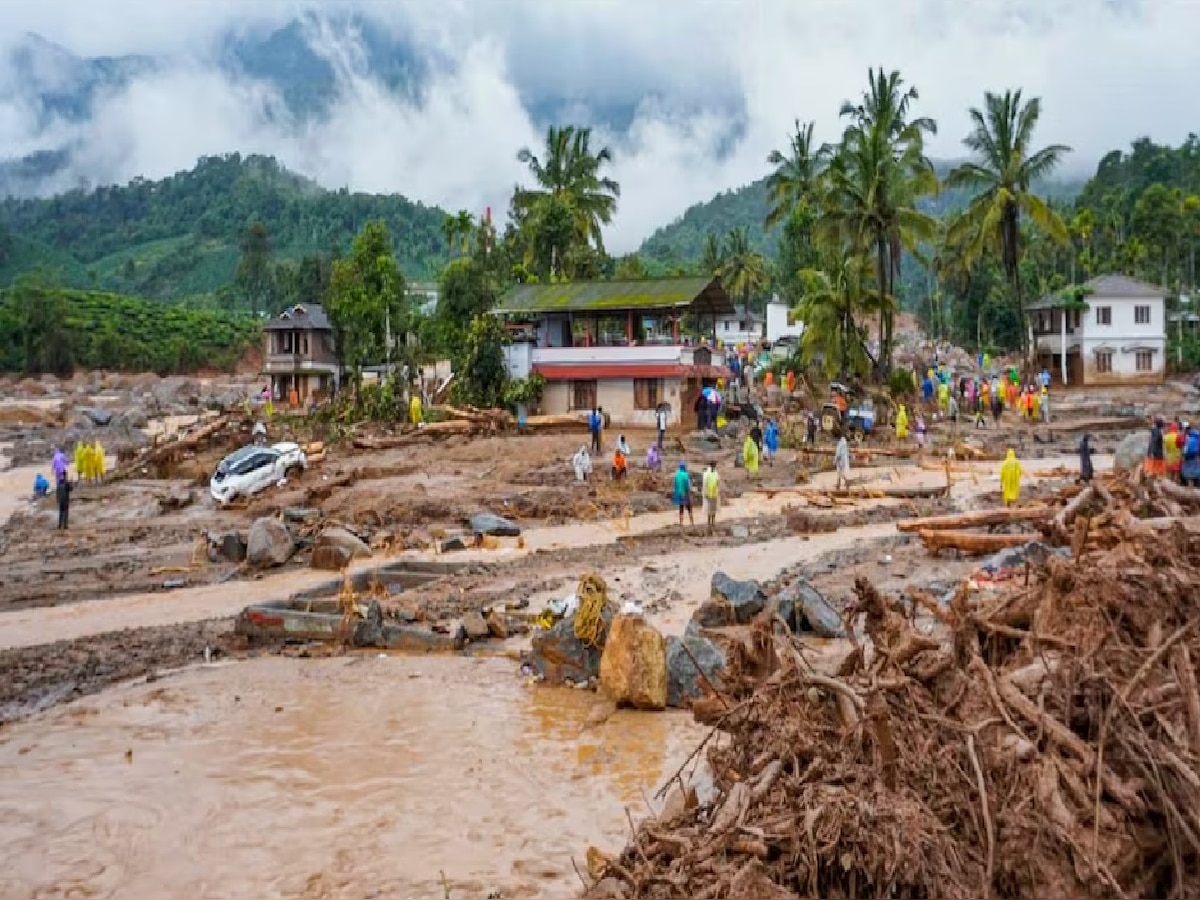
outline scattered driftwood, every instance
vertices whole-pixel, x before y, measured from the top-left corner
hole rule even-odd
[[[367,450],[388,450],[450,435],[466,435],[478,431],[477,425],[471,421],[459,419],[452,419],[428,424],[396,436],[360,437],[353,439],[352,443],[355,448]]]
[[[138,453],[110,475],[110,479],[120,479],[128,476],[137,470],[154,467],[177,460],[182,455],[195,451],[208,441],[228,427],[240,425],[243,414],[226,413],[210,420],[195,424],[188,429],[180,432],[175,438],[166,440]]]
[[[940,640],[917,630],[904,606],[859,578],[846,620],[860,621],[873,653],[853,652],[832,677],[813,673],[791,635],[776,634],[777,666],[752,674],[736,666],[725,680],[721,707],[704,713],[726,739],[702,742],[716,795],[709,802],[678,803],[638,828],[624,852],[588,868],[596,884],[587,896],[679,900],[686,898],[941,897],[956,900],[990,897],[1114,898],[1192,896],[1200,875],[1200,626],[1200,543],[1177,531],[1160,533],[1152,529],[1124,535],[1119,547],[1090,556],[1087,565],[1052,555],[1028,586],[971,609],[961,592],[947,611],[931,604],[947,635]]]
[[[1038,523],[1048,520],[1053,512],[1049,507],[1041,506],[1031,507],[999,508],[947,515],[904,520],[897,523],[897,530],[904,532],[917,532],[929,530],[945,530],[969,528],[1017,523]]]
[[[929,550],[936,551],[952,549],[973,555],[993,553],[1003,549],[1025,545],[1039,536],[1027,533],[995,534],[949,530],[920,530],[917,535]]]

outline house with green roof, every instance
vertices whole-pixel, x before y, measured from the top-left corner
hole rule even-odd
[[[547,380],[540,407],[545,414],[581,413],[600,406],[615,424],[654,426],[657,410],[665,408],[672,423],[679,423],[705,387],[732,376],[714,336],[719,319],[734,313],[734,304],[718,278],[666,278],[633,280],[517,285],[502,298],[493,313],[501,317],[513,338],[506,351],[509,374],[519,379],[537,373]]]

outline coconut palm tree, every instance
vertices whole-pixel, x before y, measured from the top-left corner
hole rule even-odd
[[[598,252],[603,252],[602,226],[609,224],[616,210],[620,189],[618,183],[602,174],[602,169],[612,164],[612,153],[606,146],[593,153],[590,145],[591,129],[572,126],[557,128],[552,126],[547,130],[544,157],[540,159],[528,148],[522,148],[517,155],[519,161],[527,165],[536,185],[532,190],[518,187],[513,203],[521,212],[528,214],[542,201],[552,197],[566,204],[571,209],[577,241],[582,244],[592,244]],[[565,254],[568,248],[562,248],[560,252]]]
[[[968,261],[976,260],[986,252],[997,252],[1014,298],[1021,327],[1023,350],[1028,351],[1029,337],[1019,272],[1021,256],[1021,218],[1026,215],[1033,225],[1066,246],[1070,234],[1058,213],[1031,189],[1034,183],[1052,173],[1071,148],[1057,144],[1033,150],[1033,136],[1041,114],[1041,100],[1035,97],[1023,102],[1020,89],[999,94],[985,92],[983,109],[972,108],[969,114],[974,127],[963,142],[977,158],[952,170],[946,180],[947,186],[967,188],[977,192],[965,211],[950,224],[946,239],[963,247]]]
[[[727,290],[732,294],[741,297],[743,306],[748,306],[751,294],[765,287],[769,281],[768,263],[764,256],[750,246],[746,227],[732,229],[727,236],[723,262],[720,268],[720,277]]]
[[[713,232],[708,232],[703,247],[700,265],[701,274],[711,277],[719,276],[724,260],[724,253],[719,237]]]
[[[825,229],[834,228],[838,242],[872,252],[879,296],[894,298],[904,249],[917,254],[920,244],[935,237],[938,222],[916,208],[917,197],[937,191],[937,176],[924,151],[925,136],[936,133],[936,124],[929,118],[909,118],[911,104],[919,98],[915,87],[906,88],[897,70],[887,74],[881,69],[869,72],[869,85],[859,104],[844,103],[840,114],[851,121],[829,168],[828,214]],[[879,363],[884,372],[890,370],[895,303],[879,304],[880,346]]]
[[[867,257],[845,248],[826,257],[822,268],[801,270],[799,277],[804,286],[802,297],[793,312],[805,324],[800,346],[808,360],[818,354],[823,357],[827,375],[845,376],[865,368],[868,359],[857,324],[858,316],[874,305],[871,265]]]
[[[778,150],[772,150],[766,161],[776,169],[766,180],[768,196],[771,207],[765,219],[766,228],[771,228],[787,218],[796,206],[805,201],[812,202],[816,195],[820,176],[828,162],[830,150],[827,144],[814,148],[814,123],[810,122],[802,126],[798,118],[795,122],[795,131],[790,140],[790,156]]]

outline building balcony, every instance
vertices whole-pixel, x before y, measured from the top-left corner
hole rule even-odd
[[[336,361],[324,355],[279,353],[272,353],[267,356],[264,365],[264,373],[269,374],[316,373],[335,373],[339,370]]]
[[[1063,352],[1064,338],[1060,333],[1040,333],[1035,335],[1035,344],[1037,352],[1054,354]],[[1078,351],[1082,343],[1082,337],[1079,331],[1066,333],[1065,340],[1065,345],[1067,352]]]

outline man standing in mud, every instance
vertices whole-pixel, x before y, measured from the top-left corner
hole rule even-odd
[[[598,406],[592,410],[589,416],[589,429],[591,436],[591,449],[593,453],[601,453],[601,434],[603,426],[603,420],[602,411]]]
[[[68,478],[62,477],[57,480],[56,491],[56,496],[58,507],[58,521],[57,530],[68,530],[68,522],[70,498],[72,487]]]

